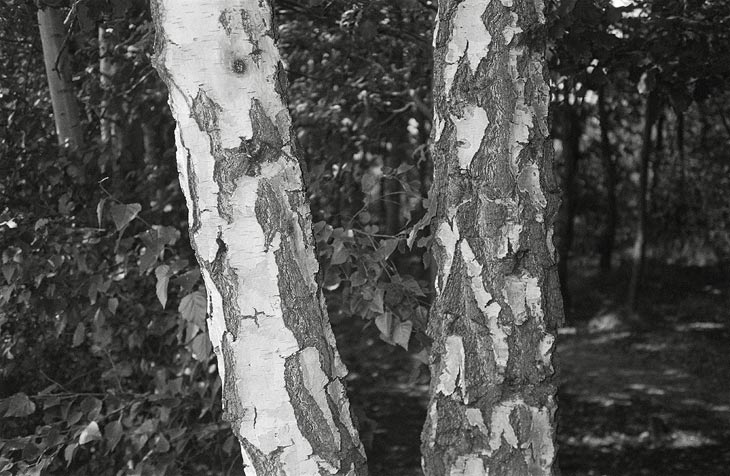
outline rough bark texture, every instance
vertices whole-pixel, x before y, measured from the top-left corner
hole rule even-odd
[[[557,187],[552,173],[552,145],[547,139],[549,90],[544,78],[544,7],[540,0],[441,0],[435,34],[433,159],[434,163],[432,249],[437,268],[436,297],[427,330],[434,340],[431,357],[431,398],[422,437],[423,467],[426,475],[473,476],[556,475],[555,460],[555,392],[552,359],[556,325],[563,315],[553,241],[553,222],[558,208]]]
[[[652,131],[656,119],[657,103],[657,96],[653,90],[647,97],[645,108],[644,128],[642,136],[642,146],[639,160],[639,180],[638,215],[632,255],[632,272],[628,290],[627,307],[632,311],[637,311],[638,297],[645,265],[648,200],[648,182],[649,164],[653,150]]]
[[[60,9],[50,7],[38,8],[37,14],[45,64],[51,98],[58,141],[61,146],[75,149],[83,145],[83,136],[76,96],[71,81],[70,65],[67,53],[64,47],[66,32],[63,24],[64,14]]]
[[[322,297],[314,277],[318,270],[311,230],[311,220],[299,163],[294,156],[290,118],[282,97],[283,77],[279,54],[275,44],[270,3],[260,0],[157,0],[153,14],[158,32],[156,67],[168,86],[170,104],[177,122],[176,139],[180,182],[188,202],[191,237],[205,283],[209,302],[208,330],[219,362],[225,414],[240,442],[246,475],[366,475],[363,449],[352,421],[342,379],[347,372],[339,357]]]
[[[612,267],[612,262],[618,218],[617,199],[616,190],[617,182],[616,163],[613,157],[609,134],[610,126],[609,113],[605,98],[606,92],[604,87],[599,91],[598,100],[598,105],[601,145],[601,155],[604,168],[605,178],[607,209],[606,222],[599,247],[600,255],[600,267],[602,271],[610,271]]]

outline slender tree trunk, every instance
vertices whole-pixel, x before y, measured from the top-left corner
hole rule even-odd
[[[576,111],[577,105],[571,105],[566,101],[562,108],[563,132],[562,136],[564,164],[562,183],[563,194],[559,215],[556,225],[558,232],[557,246],[559,255],[558,270],[566,311],[570,316],[570,296],[567,285],[568,275],[568,264],[573,241],[577,194],[576,187],[576,180],[580,155],[580,140],[582,131],[580,114]]]
[[[433,341],[431,353],[431,396],[422,437],[423,470],[427,476],[555,475],[555,404],[552,359],[556,323],[563,318],[552,225],[558,208],[557,186],[552,170],[552,151],[547,120],[549,90],[544,78],[544,45],[536,41],[545,22],[542,1],[526,0],[485,2],[481,0],[440,0],[435,38],[433,155],[434,159],[434,183],[431,192],[436,215],[432,223],[432,250],[437,268],[436,295],[427,330]],[[529,41],[522,31],[532,31]]]
[[[401,188],[400,183],[393,177],[401,161],[399,155],[403,150],[403,145],[395,147],[390,151],[386,151],[384,159],[386,167],[390,169],[390,176],[384,176],[382,179],[382,203],[384,219],[383,222],[383,231],[385,234],[394,235],[398,233],[401,227],[400,220],[400,214],[401,206],[400,197]]]
[[[654,149],[653,160],[650,160],[651,166],[651,184],[648,191],[648,195],[652,211],[654,211],[656,206],[659,206],[656,195],[659,187],[660,175],[664,153],[664,132],[665,116],[663,113],[659,113],[656,122],[656,142]]]
[[[117,118],[114,110],[113,103],[110,99],[113,94],[113,79],[116,73],[116,66],[113,59],[114,36],[112,32],[104,20],[98,27],[100,83],[105,96],[100,105],[101,109],[100,128],[101,142],[111,151],[112,167],[114,167],[117,159],[121,151],[120,152]]]
[[[679,174],[678,195],[679,203],[676,210],[676,228],[681,231],[684,225],[685,199],[685,169],[686,165],[684,137],[684,132],[685,128],[684,121],[684,112],[678,112],[677,115],[676,134]]]
[[[598,97],[598,106],[601,142],[600,143],[601,155],[604,168],[605,178],[607,210],[606,223],[600,246],[600,269],[603,271],[610,271],[612,267],[612,260],[615,243],[615,237],[618,219],[617,207],[616,184],[617,180],[616,173],[616,163],[612,155],[612,150],[608,133],[610,129],[609,115],[605,99],[606,91],[602,87]]]
[[[113,56],[113,52],[116,35],[105,18],[98,27],[100,83],[104,96],[100,104],[100,139],[104,148],[101,161],[102,171],[109,174],[111,178],[111,186],[115,195],[122,196],[124,191],[124,177],[123,164],[130,168],[132,163],[129,157],[122,158],[125,140],[125,128],[121,126],[121,116],[118,100],[115,96],[114,79],[117,69]],[[132,150],[127,146],[127,151]]]
[[[67,52],[63,47],[66,36],[66,32],[63,24],[64,14],[60,9],[45,6],[38,9],[37,14],[47,77],[49,86],[58,142],[61,146],[76,150],[83,145],[83,134],[77,102],[71,78],[70,64]]]
[[[141,121],[141,128],[143,147],[143,160],[145,164],[151,164],[159,152],[157,141],[157,132],[152,124],[146,121]]]
[[[642,145],[640,157],[639,170],[640,175],[639,179],[638,216],[632,253],[632,272],[629,285],[628,300],[628,308],[632,311],[636,311],[638,297],[645,266],[648,200],[648,172],[653,148],[652,137],[652,130],[656,118],[657,102],[656,92],[652,91],[647,97],[645,109],[645,120],[642,138]]]
[[[245,474],[263,476],[365,475],[364,451],[352,423],[343,381],[346,369],[340,360],[320,289],[315,280],[318,268],[314,253],[310,212],[293,141],[290,118],[282,97],[286,85],[274,34],[270,2],[262,0],[159,0],[153,2],[157,36],[156,67],[168,86],[170,105],[177,123],[176,138],[180,182],[188,203],[191,240],[203,275],[209,302],[208,330],[219,362],[225,415],[241,445]]]

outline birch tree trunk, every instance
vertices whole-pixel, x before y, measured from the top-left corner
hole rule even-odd
[[[568,264],[573,242],[577,201],[577,177],[580,158],[580,141],[582,133],[581,115],[578,111],[579,105],[569,103],[567,96],[561,110],[563,137],[561,136],[563,161],[562,188],[562,202],[555,226],[558,236],[557,241],[558,257],[558,270],[564,305],[569,318],[570,317],[571,297],[567,285],[569,274]]]
[[[113,80],[117,70],[113,57],[114,42],[116,35],[107,23],[107,17],[98,25],[99,61],[100,84],[104,94],[104,98],[101,102],[100,133],[100,139],[108,154],[107,159],[111,161],[110,166],[114,183],[119,182],[118,171],[119,167],[118,160],[121,155],[122,143],[118,124],[119,116],[111,98],[114,89]]]
[[[314,253],[310,213],[294,148],[289,114],[283,101],[284,77],[274,36],[270,3],[262,0],[156,0],[153,14],[157,31],[156,67],[169,88],[169,101],[177,123],[176,138],[179,179],[188,203],[191,240],[204,278],[209,302],[208,330],[219,362],[225,414],[239,440],[247,476],[365,475],[364,451],[353,425],[342,379],[347,372],[339,357],[320,290],[314,278],[319,269]]]
[[[639,162],[639,169],[638,214],[632,254],[632,271],[628,289],[627,306],[629,310],[633,312],[637,310],[639,294],[645,269],[646,241],[648,214],[648,180],[649,164],[653,151],[652,132],[656,119],[658,107],[658,100],[656,91],[651,91],[646,99],[644,125],[642,136],[642,144]]]
[[[598,107],[600,131],[600,147],[605,176],[607,210],[605,227],[599,247],[600,255],[600,269],[606,273],[612,269],[612,261],[618,217],[616,189],[617,185],[617,164],[613,157],[609,134],[610,126],[609,111],[606,102],[606,87],[601,87],[598,96]]]
[[[435,40],[433,157],[434,181],[432,192],[437,214],[432,224],[434,260],[437,264],[436,295],[427,331],[434,340],[431,355],[431,397],[422,438],[423,468],[427,476],[555,475],[555,409],[552,357],[556,324],[563,316],[553,240],[553,222],[558,208],[557,187],[552,170],[552,147],[547,139],[549,90],[544,78],[544,9],[542,0],[440,0]]]
[[[77,101],[71,79],[70,65],[68,55],[63,47],[66,36],[66,32],[63,24],[64,14],[61,10],[43,5],[37,12],[38,21],[44,59],[51,99],[58,142],[61,146],[75,149],[83,145],[83,137]]]

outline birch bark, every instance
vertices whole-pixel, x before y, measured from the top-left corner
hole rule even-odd
[[[542,0],[440,0],[437,26],[434,36],[434,124],[432,135],[434,164],[432,250],[437,267],[436,296],[427,330],[434,340],[431,357],[431,396],[422,438],[423,468],[427,476],[555,475],[555,409],[552,357],[556,325],[563,317],[553,241],[553,221],[558,209],[557,187],[552,170],[552,148],[547,138],[549,90],[544,78],[544,8]]]
[[[73,86],[71,80],[70,65],[68,55],[63,47],[66,36],[66,32],[63,24],[64,13],[57,8],[43,6],[37,10],[37,15],[45,65],[50,93],[58,142],[61,146],[75,149],[83,145],[83,137],[78,106]]]
[[[311,220],[299,163],[295,156],[289,115],[283,101],[284,77],[275,38],[270,2],[262,0],[156,0],[153,14],[157,31],[156,67],[169,88],[169,101],[177,122],[176,138],[179,179],[188,203],[191,240],[204,278],[209,302],[208,330],[219,362],[225,413],[241,445],[246,475],[366,475],[363,449],[352,421],[342,379],[347,372],[339,357],[320,290],[314,278],[318,270],[311,230]]]

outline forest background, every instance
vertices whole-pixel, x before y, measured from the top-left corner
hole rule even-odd
[[[220,412],[220,383],[205,327],[205,293],[187,237],[187,211],[177,181],[171,118],[165,88],[150,64],[154,36],[147,1],[44,2],[63,8],[64,49],[79,109],[80,127],[76,151],[57,143],[34,1],[9,0],[0,5],[0,245],[1,253],[0,302],[0,474],[239,474],[239,448]],[[564,474],[721,474],[729,458],[717,449],[730,444],[730,397],[720,383],[727,380],[730,239],[728,79],[730,75],[730,6],[722,1],[683,0],[620,2],[573,0],[552,6],[549,17],[553,134],[564,199],[557,234],[567,318],[558,353],[562,368],[560,456]],[[418,474],[418,447],[428,383],[425,322],[433,294],[427,229],[412,228],[428,209],[432,170],[427,144],[431,126],[431,36],[436,7],[431,1],[275,1],[280,45],[287,66],[289,106],[304,157],[323,285],[339,346],[350,371],[348,385],[374,474]],[[678,385],[694,403],[676,407]],[[687,377],[673,380],[669,369]]]

